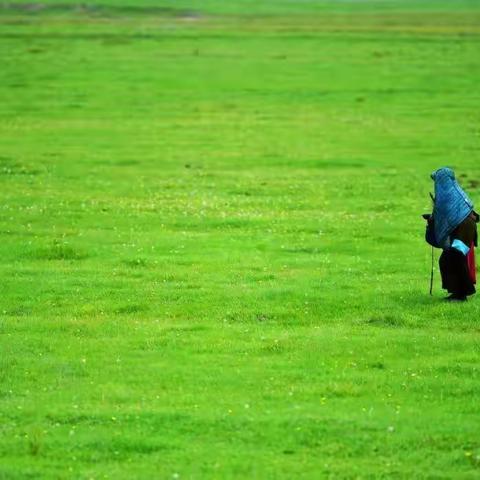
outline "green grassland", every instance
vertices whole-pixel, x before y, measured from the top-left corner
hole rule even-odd
[[[466,191],[480,205],[480,3],[472,1],[328,0],[199,1],[105,0],[99,5],[64,1],[0,3],[0,479],[112,478],[216,479],[235,478],[478,478],[480,474],[480,351],[479,298],[460,305],[443,304],[437,271],[433,298],[428,295],[431,252],[424,242],[421,214],[429,211],[430,172],[444,164],[455,168]]]

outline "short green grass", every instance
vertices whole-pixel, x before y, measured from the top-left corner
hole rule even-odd
[[[442,304],[437,271],[433,298],[428,295],[431,252],[424,242],[421,214],[429,210],[430,172],[444,164],[454,167],[474,201],[480,203],[480,6],[474,1],[383,0],[371,1],[161,1],[105,0],[100,6],[63,2],[0,4],[0,478],[163,478],[167,479],[240,478],[477,478],[480,474],[479,372],[480,335],[478,298],[461,305]]]

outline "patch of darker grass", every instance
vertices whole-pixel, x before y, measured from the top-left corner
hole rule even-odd
[[[17,305],[12,308],[5,311],[7,315],[12,316],[27,316],[31,314],[32,312],[32,308],[28,306],[22,305]],[[0,332],[1,334],[1,329]]]
[[[274,274],[269,274],[265,273],[267,274],[258,274],[246,275],[245,280],[252,282],[263,282],[272,281],[276,278]]]
[[[302,247],[298,248],[291,248],[285,249],[283,250],[287,253],[298,254],[308,254],[312,255],[320,253],[318,248],[310,247]]]
[[[275,340],[270,341],[260,349],[261,352],[265,354],[281,354],[290,349],[289,348],[289,347],[285,345],[285,343],[280,340],[277,339],[273,339]]]
[[[209,329],[210,328],[204,325],[193,325],[191,326],[187,326],[169,327],[164,329],[165,334],[166,333],[177,333],[175,334],[182,333],[201,332],[208,331]]]
[[[7,87],[12,88],[25,88],[29,86],[27,85],[29,84],[16,82],[14,83],[7,84]],[[1,159],[0,162],[1,164]],[[3,158],[5,158],[4,156]]]
[[[88,425],[92,425],[111,424],[111,418],[101,416],[97,415],[57,415],[47,414],[46,419],[53,424],[66,425],[77,425],[81,424]]]
[[[369,365],[369,368],[374,369],[380,370],[384,370],[386,367],[384,363],[380,362],[374,362]]]
[[[241,313],[237,312],[227,312],[222,320],[226,323],[237,323],[244,322],[246,319],[245,315]]]
[[[30,253],[30,258],[38,260],[47,260],[52,261],[52,260],[75,261],[82,260],[88,257],[87,253],[84,252],[70,245],[66,242],[54,241],[52,245],[46,247],[40,248]]]
[[[345,398],[349,398],[360,397],[362,393],[360,386],[352,383],[335,383],[328,386],[326,390],[326,397]]]
[[[148,310],[148,306],[141,304],[127,304],[122,306],[115,309],[115,313],[120,314],[133,314],[147,311]]]
[[[126,259],[121,262],[128,267],[133,268],[142,268],[147,267],[148,263],[146,259],[144,258],[138,258],[134,259]]]
[[[389,328],[401,327],[405,325],[405,322],[400,318],[395,317],[388,315],[384,315],[386,316],[382,316],[372,317],[365,321],[368,325],[380,327],[391,327]]]
[[[23,164],[10,157],[4,156],[0,156],[0,176],[21,175],[37,175],[41,173],[41,171],[32,167]]]
[[[30,455],[35,456],[39,455],[42,445],[43,432],[39,429],[34,429],[36,430],[31,431],[28,436],[28,441],[29,451]]]
[[[233,195],[250,197],[251,195],[252,197],[252,193],[251,191],[243,190],[232,190],[232,191],[228,193],[231,193]]]
[[[92,452],[95,452],[92,459],[97,460],[111,458],[113,453],[114,457],[125,456],[132,454],[151,454],[160,451],[172,448],[170,445],[163,443],[157,441],[159,440],[135,439],[131,439],[116,438],[110,443],[108,443],[99,441],[86,445],[87,449]]]
[[[362,162],[345,160],[340,159],[338,160],[319,160],[310,162],[306,162],[306,166],[313,168],[322,169],[344,169],[349,168],[356,169],[365,168],[366,165]]]
[[[128,160],[119,160],[115,162],[113,162],[113,165],[123,167],[129,167],[139,165],[140,162],[136,160],[130,159],[126,159]]]
[[[219,218],[213,218],[207,219],[201,222],[189,221],[172,223],[172,228],[190,231],[235,230],[246,229],[255,229],[260,228],[264,225],[265,221],[234,218],[221,219]]]
[[[447,375],[453,375],[457,377],[476,377],[478,374],[478,368],[476,365],[472,365],[466,364],[464,365],[458,364],[454,365],[443,365],[436,368],[436,371],[440,373],[442,376]]]

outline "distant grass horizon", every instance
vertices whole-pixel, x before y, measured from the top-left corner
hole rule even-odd
[[[44,9],[65,9],[69,7],[76,7],[80,9],[96,8],[117,9],[124,12],[145,11],[150,14],[161,13],[177,10],[185,10],[209,13],[220,13],[245,15],[254,14],[267,14],[281,15],[287,13],[297,14],[308,13],[323,13],[330,14],[338,12],[347,13],[360,13],[365,12],[380,13],[390,11],[396,13],[413,13],[417,11],[447,12],[451,14],[458,12],[468,11],[479,12],[478,3],[474,0],[329,0],[236,0],[229,2],[217,0],[144,0],[129,1],[121,0],[93,0],[84,2],[77,0],[43,0],[37,1],[23,0],[3,1],[0,7],[5,10],[14,9],[18,7],[35,13]]]

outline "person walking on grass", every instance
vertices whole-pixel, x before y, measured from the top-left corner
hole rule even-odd
[[[474,211],[474,205],[455,179],[455,175],[452,169],[444,167],[433,172],[431,176],[434,182],[435,189],[433,213],[429,218],[429,226],[432,232],[436,246],[443,249],[439,262],[443,289],[447,290],[450,294],[445,300],[452,301],[466,301],[467,297],[475,293],[476,274],[475,265],[474,247],[477,246],[477,224],[480,216]]]

